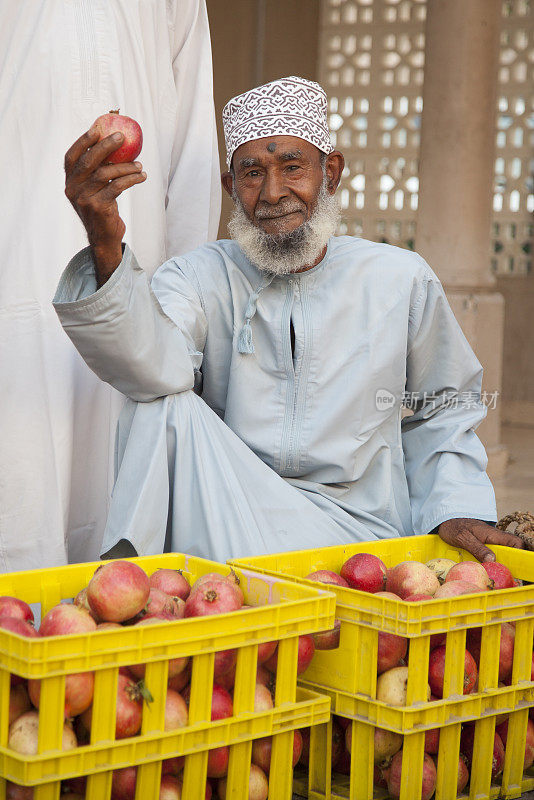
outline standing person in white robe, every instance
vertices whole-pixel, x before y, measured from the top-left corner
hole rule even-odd
[[[2,10],[0,32],[0,129],[3,190],[0,200],[2,271],[0,314],[0,571],[58,565],[70,561],[98,558],[113,480],[113,449],[116,421],[125,397],[96,378],[65,336],[50,303],[64,262],[88,241],[64,194],[62,163],[67,146],[100,115],[116,108],[140,121],[145,139],[142,156],[149,175],[147,182],[121,197],[120,209],[140,264],[150,276],[159,262],[216,238],[220,206],[220,185],[213,100],[210,40],[205,0],[20,0],[0,3]]]
[[[205,245],[158,268],[150,286],[130,247],[121,245],[115,197],[144,177],[132,164],[116,168],[101,167],[118,143],[87,133],[73,145],[66,156],[67,194],[88,229],[90,246],[73,258],[59,284],[54,303],[65,330],[94,372],[132,398],[121,417],[117,445],[117,478],[102,551],[115,555],[127,552],[157,553],[166,547],[217,559],[437,530],[444,540],[465,547],[480,559],[494,557],[485,543],[520,545],[517,537],[497,531],[487,522],[496,521],[495,495],[486,473],[486,454],[474,430],[486,412],[480,400],[482,369],[456,322],[439,281],[424,260],[412,252],[347,236],[333,237],[339,213],[335,196],[345,160],[331,145],[326,121],[326,95],[318,84],[294,77],[269,83],[230,100],[223,113],[229,170],[222,177],[224,187],[235,199],[235,213],[229,229],[234,238]],[[416,413],[401,422],[401,407],[405,392],[410,394]]]

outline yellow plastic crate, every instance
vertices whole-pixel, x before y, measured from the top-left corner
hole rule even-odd
[[[244,570],[236,570],[247,603],[257,607],[229,614],[77,635],[30,639],[0,629],[0,800],[5,797],[5,780],[35,787],[35,800],[59,800],[60,780],[88,775],[86,800],[109,800],[113,770],[138,764],[136,800],[158,798],[162,759],[185,755],[183,796],[191,800],[204,800],[208,750],[230,744],[228,795],[236,800],[248,797],[248,775],[252,743],[255,738],[274,735],[269,799],[291,798],[293,730],[306,726],[327,725],[331,701],[313,690],[297,689],[296,677],[298,636],[333,626],[335,599],[331,593]],[[0,595],[14,595],[30,603],[40,603],[43,615],[60,600],[74,597],[89,581],[100,562],[59,568],[0,575]],[[10,673],[41,680],[39,753],[35,756],[21,756],[7,747]],[[60,752],[66,674],[95,670],[94,710],[90,744],[67,752]],[[137,737],[114,740],[117,677],[120,666],[147,663],[145,681],[155,700],[144,708],[141,732]],[[168,659],[189,655],[194,657],[188,727],[165,733],[163,728]],[[215,651],[238,648],[233,718],[211,722],[211,691]],[[280,639],[275,707],[267,712],[253,712],[258,643]],[[160,567],[182,569],[191,582],[207,572],[228,573],[227,566],[180,554],[133,558],[149,575]]]
[[[442,729],[437,799],[448,800],[456,797],[451,776],[451,763],[458,757],[461,723],[477,720],[476,759],[472,774],[470,796],[482,800],[493,796],[516,797],[534,785],[531,778],[523,776],[523,752],[528,708],[534,704],[534,683],[530,680],[534,625],[534,584],[518,588],[416,603],[408,603],[331,585],[337,597],[336,617],[341,620],[340,648],[330,651],[319,651],[299,684],[325,692],[332,698],[332,712],[352,719],[356,772],[353,776],[349,794],[332,795],[358,800],[372,799],[372,772],[366,776],[365,765],[372,762],[374,725],[404,734],[407,760],[401,800],[412,800],[419,796],[425,730],[437,727]],[[275,576],[293,579],[303,585],[315,585],[302,577],[316,570],[329,569],[338,572],[345,561],[357,552],[373,552],[389,567],[406,560],[426,561],[437,556],[457,561],[473,559],[469,553],[449,546],[435,535],[385,540],[236,560],[231,563]],[[376,700],[376,661],[379,630],[394,633],[409,638],[407,707],[393,707]],[[447,633],[447,654],[443,700],[426,702],[430,634]],[[505,767],[500,788],[490,786],[492,744],[496,713],[512,713]],[[462,693],[465,640],[467,628],[482,627],[482,635],[478,692],[469,696]],[[498,668],[500,624],[505,621],[515,621],[516,635],[511,685],[498,688]],[[534,553],[494,546],[497,559],[509,567],[516,577],[534,583]],[[311,737],[323,741],[310,760],[310,798],[329,797],[329,777],[316,765],[324,756],[327,741],[321,733]]]

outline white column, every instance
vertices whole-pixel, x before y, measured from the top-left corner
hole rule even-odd
[[[494,290],[495,280],[490,271],[490,235],[494,162],[496,91],[501,5],[501,0],[428,0],[425,49],[425,72],[420,160],[420,185],[416,248],[430,264],[442,281],[460,324],[484,367],[484,388],[488,393],[499,392],[498,402],[478,431],[488,450],[490,474],[495,478],[505,470],[507,455],[500,442],[500,397],[502,374],[504,303],[502,296]]]

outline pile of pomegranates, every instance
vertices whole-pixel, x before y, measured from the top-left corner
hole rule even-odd
[[[310,573],[306,579],[371,593],[381,597],[410,602],[427,602],[434,599],[455,597],[467,594],[513,588],[522,585],[504,564],[497,562],[480,563],[475,561],[456,562],[443,558],[434,558],[427,562],[405,561],[389,568],[375,554],[357,553],[344,563],[338,573],[324,569]],[[391,706],[405,706],[407,701],[409,638],[379,630],[378,637],[376,699]],[[375,727],[374,736],[374,785],[386,789],[392,799],[400,796],[403,735]],[[427,698],[430,702],[444,697],[446,637],[444,633],[432,635],[430,639]],[[352,739],[352,724],[340,717],[333,717],[332,766],[334,771],[348,774],[350,770],[350,755]],[[467,630],[464,660],[463,694],[477,692],[481,645],[481,627]],[[426,732],[422,783],[420,799],[428,800],[435,792],[439,732],[437,728]],[[512,621],[501,624],[498,676],[500,687],[511,683],[516,628]],[[475,724],[463,724],[458,769],[458,793],[462,792],[469,780],[472,756]],[[503,771],[508,721],[508,714],[497,715],[491,778],[497,777]],[[534,707],[527,725],[524,765],[525,770],[534,764]],[[306,759],[310,732],[304,732]],[[534,653],[530,678],[534,681]]]
[[[31,606],[14,597],[0,597],[0,627],[28,637],[41,637],[75,634],[87,635],[106,629],[120,630],[125,626],[142,626],[181,619],[235,612],[247,607],[237,574],[232,569],[227,576],[216,573],[202,575],[191,586],[180,570],[159,569],[149,576],[134,561],[116,560],[107,562],[98,567],[88,585],[81,590],[71,602],[61,602],[48,611],[36,631]],[[9,714],[8,746],[20,754],[37,754],[41,681],[12,675]],[[62,750],[69,750],[91,743],[94,679],[93,671],[66,675]],[[138,735],[142,725],[144,703],[152,700],[150,687],[145,685],[145,664],[133,664],[118,670],[115,722],[115,739],[121,739]],[[168,664],[168,681],[165,701],[164,732],[175,730],[188,726],[191,691],[192,659],[188,656],[171,659]],[[237,649],[215,652],[211,707],[211,720],[222,720],[233,716],[233,694],[236,677]],[[258,644],[254,712],[268,712],[273,708],[278,654],[278,641]],[[253,741],[248,800],[267,800],[272,743],[271,736]],[[205,797],[225,799],[230,749],[226,745],[209,751]],[[182,797],[184,757],[174,757],[163,761],[159,800],[177,800]],[[133,766],[113,772],[112,800],[134,800],[137,768]],[[313,635],[300,635],[298,643],[298,675],[307,668],[316,650]],[[72,800],[85,794],[85,778],[66,781],[64,786]],[[10,783],[6,796],[14,800],[30,797],[29,788]],[[298,729],[294,735],[293,762],[297,764],[302,752],[302,737]]]

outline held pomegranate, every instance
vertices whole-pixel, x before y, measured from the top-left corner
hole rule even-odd
[[[144,571],[135,563],[123,560],[116,560],[107,562],[99,567],[94,574],[87,588],[87,599],[92,610],[101,621],[120,622],[133,618],[144,609],[149,598],[150,588],[148,577]]]
[[[101,116],[96,119],[92,126],[99,135],[99,141],[104,138],[118,132],[123,133],[124,139],[120,147],[108,155],[108,162],[113,163],[131,162],[138,156],[142,149],[143,137],[140,125],[133,119],[127,116],[119,114],[119,108]]]
[[[168,568],[159,568],[150,576],[149,581],[151,587],[159,589],[170,596],[177,597],[185,601],[190,593],[191,587],[181,570],[176,570]]]
[[[364,553],[357,553],[346,561],[341,568],[340,573],[341,577],[347,582],[350,588],[373,593],[385,589],[386,566],[378,557],[372,554]]]
[[[388,570],[385,589],[398,595],[403,599],[411,595],[418,594],[422,594],[434,596],[440,585],[435,573],[424,564],[417,561],[405,561],[400,563]]]
[[[342,586],[349,589],[349,585],[345,579],[333,571],[329,570],[319,570],[306,575],[305,579],[326,584]]]

